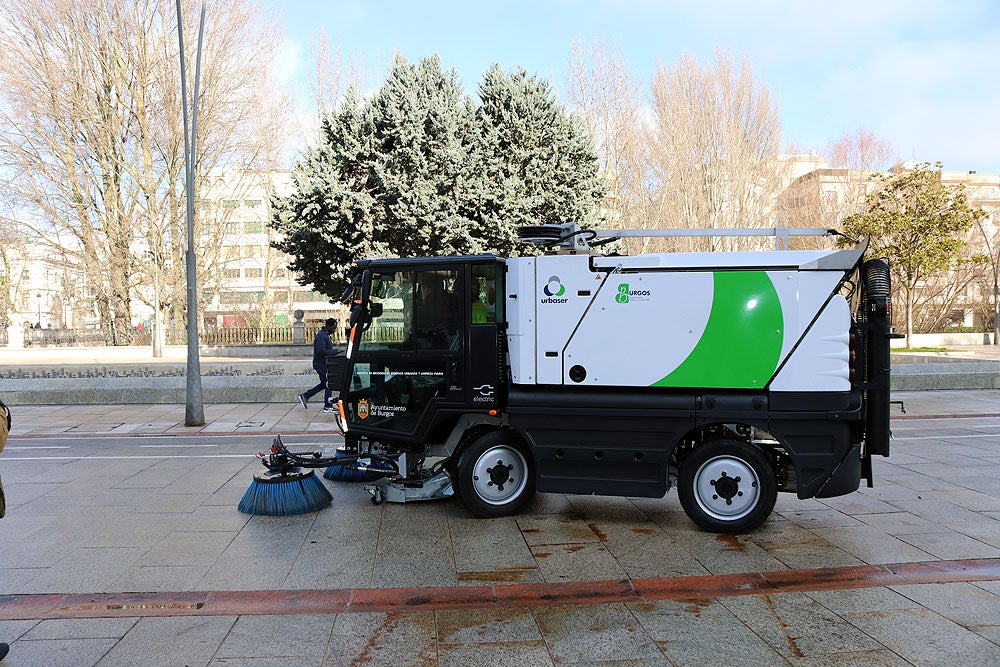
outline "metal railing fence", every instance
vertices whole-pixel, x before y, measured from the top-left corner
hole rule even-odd
[[[93,347],[114,345],[141,346],[151,346],[153,333],[150,327],[117,333],[114,337],[109,329],[24,329],[24,346],[29,347]],[[289,326],[277,327],[243,327],[205,328],[199,331],[199,344],[206,346],[231,346],[273,344],[291,344],[293,340],[293,328]],[[164,333],[164,344],[169,345],[185,345],[187,341],[186,328],[167,328]],[[7,331],[0,328],[0,345],[7,345]],[[306,342],[312,342],[313,333],[306,331]],[[334,342],[339,342],[340,332],[334,332]]]

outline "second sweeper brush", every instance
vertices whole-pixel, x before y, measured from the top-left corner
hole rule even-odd
[[[391,462],[376,458],[367,458],[351,452],[345,449],[337,449],[333,458],[343,461],[327,467],[323,474],[324,478],[332,481],[353,482],[372,482],[396,471],[396,467]]]

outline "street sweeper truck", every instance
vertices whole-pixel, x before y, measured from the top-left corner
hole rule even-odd
[[[493,255],[374,259],[359,262],[351,293],[351,329],[339,406],[349,461],[360,467],[377,462],[386,476],[366,486],[374,502],[422,500],[456,494],[473,513],[486,518],[517,513],[538,492],[657,498],[676,486],[683,509],[704,530],[739,534],[760,525],[770,514],[779,492],[824,498],[856,492],[862,478],[872,483],[872,457],[889,455],[890,276],[887,261],[866,258],[867,241],[846,249],[788,250],[790,236],[838,234],[833,230],[741,230],[704,232],[718,243],[765,233],[775,237],[777,250],[619,255],[596,252],[604,242],[622,231],[584,230],[575,225],[522,227],[521,240],[543,246],[540,255],[504,258]]]

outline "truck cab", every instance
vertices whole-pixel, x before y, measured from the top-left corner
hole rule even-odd
[[[351,366],[343,392],[348,428],[369,438],[391,441],[398,446],[419,448],[444,436],[459,416],[470,413],[498,414],[505,377],[503,362],[505,315],[504,286],[505,262],[493,255],[426,258],[411,260],[382,260],[360,263],[363,281],[359,303],[355,304],[365,324],[353,331],[348,357]]]

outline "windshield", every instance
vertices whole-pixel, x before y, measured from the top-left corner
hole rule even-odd
[[[458,350],[461,344],[459,324],[458,270],[424,270],[376,274],[372,280],[369,299],[372,324],[362,335],[361,350],[413,350],[417,349]]]

